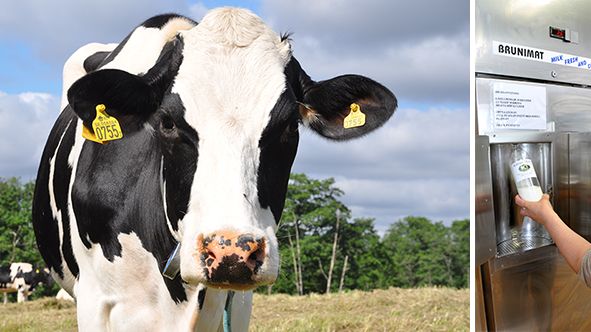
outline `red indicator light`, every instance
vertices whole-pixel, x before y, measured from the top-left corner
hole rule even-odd
[[[565,40],[566,36],[566,30],[564,29],[557,28],[553,27],[549,27],[549,29],[550,37],[559,39],[564,40]]]

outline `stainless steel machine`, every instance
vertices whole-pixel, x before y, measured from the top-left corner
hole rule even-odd
[[[502,331],[591,331],[591,292],[565,262],[545,229],[534,221],[521,217],[513,201],[516,191],[509,170],[511,149],[516,145],[527,151],[533,161],[543,191],[550,194],[554,208],[567,225],[591,241],[591,2],[582,0],[475,0],[476,139],[475,144],[475,228],[476,322],[477,330]]]

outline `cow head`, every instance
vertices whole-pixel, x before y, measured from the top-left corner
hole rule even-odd
[[[359,137],[381,126],[393,113],[397,105],[394,95],[379,83],[362,76],[346,75],[319,82],[314,81],[306,74],[292,54],[289,40],[275,33],[253,14],[244,10],[224,8],[210,12],[195,28],[181,32],[167,44],[155,65],[145,75],[133,75],[122,70],[104,69],[88,74],[73,85],[68,92],[69,103],[87,127],[91,128],[97,103],[106,105],[108,114],[119,119],[125,135],[122,141],[140,131],[150,131],[161,152],[161,187],[166,220],[171,231],[181,243],[181,276],[187,282],[232,289],[248,289],[276,280],[279,268],[278,245],[275,232],[283,210],[290,170],[297,150],[300,124],[307,126],[320,135],[338,141]],[[363,126],[345,129],[343,125],[344,118],[350,113],[352,104],[356,104],[367,117]],[[116,140],[110,144],[123,144]]]

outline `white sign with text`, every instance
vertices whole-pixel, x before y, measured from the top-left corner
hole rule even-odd
[[[522,84],[506,83],[495,83],[493,87],[493,116],[494,128],[505,130],[546,130],[546,88],[542,87]]]

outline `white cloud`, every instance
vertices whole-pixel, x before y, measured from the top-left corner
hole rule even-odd
[[[336,185],[345,191],[344,202],[353,207],[354,217],[375,217],[377,227],[383,230],[386,226],[400,218],[409,215],[418,215],[448,222],[460,218],[467,218],[469,214],[469,113],[467,109],[432,108],[425,111],[410,109],[400,109],[386,125],[375,132],[359,139],[347,142],[337,143],[320,138],[309,130],[303,131],[294,171],[307,173],[317,178],[335,177]]]
[[[371,217],[376,218],[376,225],[378,229],[383,230],[392,223],[406,216],[425,216],[434,221],[442,221],[448,224],[454,220],[468,218],[469,204],[469,179],[456,180],[443,178],[439,179],[396,180],[392,181],[386,179],[382,180],[342,179],[336,178],[336,185],[345,191],[346,195],[343,200],[347,206],[351,206],[355,217]]]
[[[469,98],[469,30],[468,3],[443,1],[416,1],[403,3],[372,0],[361,3],[351,0],[331,0],[305,5],[300,1],[287,0],[283,1],[263,1],[262,10],[266,19],[276,30],[293,32],[293,43],[294,53],[306,71],[317,81],[346,73],[357,73],[376,79],[391,89],[404,100],[427,102],[442,102],[467,103]]]
[[[392,41],[398,44],[413,43],[428,36],[432,36],[456,34],[460,31],[468,32],[469,20],[469,2],[464,0],[454,0],[440,1],[434,0],[396,1],[368,0],[361,2],[354,0],[327,0],[312,2],[300,0],[262,0],[261,6],[262,14],[274,27],[309,36],[314,36],[326,44],[336,45],[340,48],[346,46],[352,49],[361,49],[366,46],[377,47],[384,45],[384,41]]]
[[[334,170],[343,175],[369,179],[379,179],[385,176],[392,179],[433,178],[447,177],[454,178],[468,178],[469,137],[469,113],[467,109],[452,110],[443,108],[433,108],[426,111],[410,109],[401,109],[396,112],[386,125],[375,132],[356,140],[342,143],[336,143],[321,138],[306,129],[303,133],[296,165],[307,172],[328,174]]]
[[[298,39],[294,36],[293,46],[295,55],[309,75],[316,80],[323,80],[346,73],[355,73],[375,79],[389,88],[398,96],[404,100],[419,101],[423,103],[439,103],[444,102],[467,103],[469,96],[469,54],[467,50],[467,42],[459,38],[450,38],[436,37],[422,40],[413,45],[399,46],[392,46],[382,49],[376,49],[369,53],[349,53],[345,50],[331,49],[324,49],[315,38],[306,38]]]
[[[49,133],[59,113],[59,98],[48,94],[30,92],[13,95],[0,92],[0,130],[2,134],[0,142],[0,176],[18,176],[26,180],[33,179],[36,174],[42,151]]]

